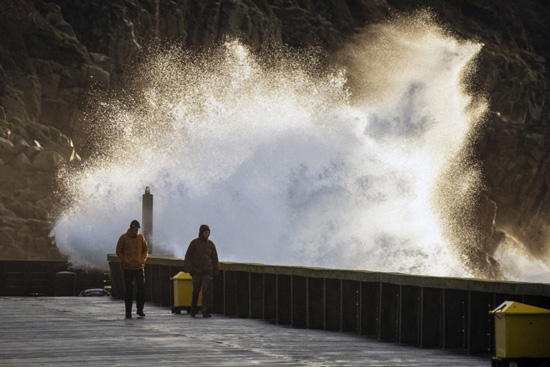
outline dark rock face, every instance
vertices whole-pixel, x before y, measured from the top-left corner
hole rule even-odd
[[[55,217],[52,193],[55,189],[54,174],[58,167],[79,161],[82,115],[89,88],[103,89],[118,88],[125,72],[149,44],[175,43],[191,49],[211,46],[228,36],[237,37],[254,50],[259,51],[281,43],[296,47],[321,45],[331,52],[336,51],[366,25],[384,20],[391,15],[429,7],[440,21],[459,37],[478,40],[485,45],[481,57],[479,77],[471,86],[473,93],[485,92],[489,96],[492,110],[481,135],[472,139],[470,149],[482,165],[488,190],[480,194],[477,207],[464,222],[483,235],[483,245],[474,245],[462,254],[474,262],[481,260],[478,276],[498,278],[498,269],[490,257],[505,232],[519,240],[536,256],[544,256],[550,250],[550,192],[550,157],[548,68],[550,64],[550,25],[546,19],[550,11],[550,5],[546,0],[480,2],[473,0],[451,2],[440,0],[305,1],[301,0],[223,0],[219,1],[101,0],[78,1],[72,0],[5,0],[0,3],[0,245],[4,258],[61,258],[48,234]]]
[[[483,56],[482,81],[491,99],[491,106],[494,113],[489,119],[475,147],[476,152],[482,161],[490,198],[498,205],[494,225],[525,244],[533,255],[542,258],[548,256],[550,228],[548,184],[548,128],[550,120],[549,107],[546,99],[548,95],[548,69],[550,57],[549,26],[543,19],[550,9],[548,4],[540,1],[528,2],[505,2],[502,8],[485,9],[481,19],[494,26],[482,32],[486,45]],[[477,9],[470,7],[466,9],[471,13]],[[484,24],[478,23],[478,28]]]

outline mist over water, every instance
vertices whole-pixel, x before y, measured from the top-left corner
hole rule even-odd
[[[134,219],[141,220],[141,197],[147,185],[154,195],[154,253],[168,253],[181,258],[202,223],[209,224],[222,261],[311,266],[453,276],[470,276],[453,252],[437,214],[446,198],[434,198],[435,186],[485,112],[485,103],[473,103],[463,83],[472,72],[472,62],[482,45],[455,40],[427,18],[409,18],[373,27],[345,53],[346,64],[324,67],[317,53],[304,54],[283,50],[266,57],[255,56],[239,41],[229,41],[215,50],[199,55],[173,50],[153,53],[140,67],[124,95],[99,102],[88,115],[103,122],[101,128],[88,132],[97,140],[100,152],[78,169],[68,169],[58,174],[68,200],[53,232],[59,247],[76,264],[107,267],[106,254],[115,252],[116,241]],[[480,183],[474,171],[467,183],[474,190]]]

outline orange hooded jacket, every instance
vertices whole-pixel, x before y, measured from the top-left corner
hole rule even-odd
[[[148,257],[148,246],[145,237],[139,232],[136,237],[132,237],[129,229],[125,234],[121,235],[117,244],[116,253],[123,266],[123,269],[132,270],[144,269],[145,262]]]

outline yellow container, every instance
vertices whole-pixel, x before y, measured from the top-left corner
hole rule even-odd
[[[192,301],[192,291],[193,287],[191,274],[183,272],[179,272],[174,276],[170,279],[174,282],[173,283],[174,307],[179,307],[183,308],[187,307],[191,307]],[[202,290],[199,294],[198,302],[197,306],[202,306]]]
[[[550,358],[550,310],[511,301],[506,301],[490,313],[494,314],[495,320],[495,337],[496,357],[505,358]]]

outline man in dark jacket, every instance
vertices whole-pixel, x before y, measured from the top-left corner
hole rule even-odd
[[[145,315],[143,310],[145,301],[145,277],[144,270],[145,262],[148,257],[148,246],[144,236],[139,232],[140,224],[137,220],[132,220],[130,227],[125,234],[121,235],[117,243],[116,252],[122,266],[124,275],[125,295],[125,300],[126,318],[131,318],[132,305],[134,296],[134,280],[136,285],[136,300],[137,314],[143,318]]]
[[[216,248],[213,242],[209,240],[210,230],[208,225],[201,225],[199,231],[199,237],[191,241],[185,256],[184,265],[184,271],[189,273],[192,277],[193,288],[192,297],[192,304],[190,313],[192,317],[196,317],[197,307],[199,293],[202,287],[202,313],[203,317],[211,317],[210,311],[212,307],[213,295],[213,290],[212,286],[213,280],[213,276],[218,274],[219,270],[218,258]]]

